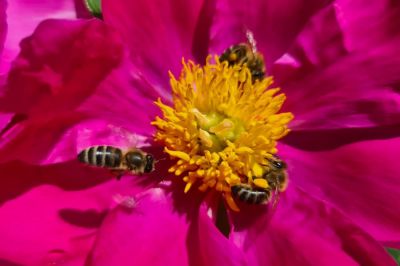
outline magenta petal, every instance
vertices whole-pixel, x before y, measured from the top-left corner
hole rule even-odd
[[[47,20],[39,25],[32,36],[23,40],[21,44],[21,53],[15,61],[7,81],[5,94],[0,100],[0,106],[3,111],[24,113],[31,112],[35,113],[65,111],[75,107],[91,94],[93,93],[97,86],[122,59],[122,45],[117,37],[105,24],[98,20],[77,21],[55,20]]]
[[[2,131],[3,130],[4,130],[12,119],[13,114],[0,113],[0,136]]]
[[[400,97],[396,91],[400,79],[396,72],[400,70],[400,61],[398,55],[400,41],[398,40],[373,48],[367,53],[352,54],[341,58],[327,67],[314,69],[300,75],[289,82],[281,84],[284,92],[288,95],[285,109],[294,113],[296,117],[292,125],[293,130],[342,128],[349,127],[369,127],[379,125],[388,125],[400,123]]]
[[[242,211],[233,217],[235,226],[232,236],[233,240],[245,250],[250,265],[342,265],[395,265],[394,261],[382,247],[367,234],[353,224],[337,211],[312,198],[290,186],[286,193],[281,196],[276,212],[270,215],[265,209],[251,209]],[[255,211],[265,212],[260,218],[250,213]]]
[[[288,49],[298,33],[301,31],[305,24],[314,13],[326,5],[327,1],[308,1],[298,0],[272,1],[258,0],[250,1],[244,4],[243,1],[219,1],[216,15],[212,29],[213,36],[212,43],[212,52],[220,53],[229,46],[246,40],[245,29],[252,31],[257,42],[258,49],[264,54],[268,67]]]
[[[210,219],[203,211],[193,215],[189,215],[174,208],[171,195],[166,195],[162,189],[153,189],[137,196],[137,206],[131,211],[122,206],[111,212],[101,227],[93,252],[92,265],[123,265],[127,262],[133,265],[243,265],[243,258],[241,252],[222,236]]]
[[[285,146],[281,148],[281,155],[287,160],[289,167],[289,175],[292,183],[300,187],[309,193],[330,203],[342,211],[376,239],[380,241],[400,241],[400,217],[399,208],[400,174],[398,166],[398,159],[400,155],[400,137],[386,140],[375,140],[352,143],[326,152],[307,152],[298,150]]]
[[[3,56],[0,65],[0,76],[5,75],[9,68],[12,61],[17,55],[19,51],[19,43],[22,39],[31,34],[35,27],[43,20],[51,18],[76,18],[74,2],[73,0],[60,0],[56,1],[50,0],[44,0],[40,1],[32,0],[9,0],[7,4],[7,22],[9,30],[6,39]]]
[[[336,61],[341,57],[347,54],[344,44],[341,28],[337,21],[336,14],[333,6],[329,5],[315,13],[296,38],[289,51],[276,61],[269,72],[280,83],[284,83],[288,80],[296,78],[315,68],[322,68]],[[287,66],[294,68],[293,70],[283,68]],[[287,58],[292,58],[293,62],[288,61]]]
[[[132,65],[125,58],[123,63],[119,65],[117,69],[113,70],[98,86],[94,93],[83,102],[79,106],[78,110],[86,114],[108,121],[142,135],[151,136],[155,128],[150,124],[154,117],[160,113],[160,109],[153,103],[159,96],[151,87],[151,85],[147,83],[135,74],[131,69]]]
[[[155,87],[154,89],[163,97],[168,98],[169,86],[168,79],[169,81],[168,71],[170,70],[175,74],[179,75],[181,67],[181,60],[183,56],[186,59],[196,59],[203,63],[208,51],[209,32],[213,11],[213,1],[206,1],[196,0],[189,2],[183,0],[153,1],[140,0],[136,1],[110,0],[103,0],[102,3],[105,22],[111,24],[122,36],[129,48],[130,52],[130,57],[135,67],[134,71],[143,76]]]
[[[5,260],[24,265],[83,265],[95,239],[95,234],[109,208],[114,204],[113,195],[117,193],[125,193],[125,187],[129,187],[129,183],[112,181],[104,183],[104,179],[96,182],[96,176],[87,177],[92,183],[88,183],[83,176],[75,176],[83,173],[74,171],[75,167],[71,166],[62,169],[62,166],[44,168],[27,166],[20,164],[13,163],[11,164],[1,164],[0,195],[0,232],[1,236],[0,245],[0,261]]]
[[[352,50],[362,50],[374,47],[383,43],[391,39],[398,38],[400,35],[399,27],[395,26],[400,23],[400,7],[399,2],[387,0],[373,0],[368,2],[368,4],[361,0],[337,0],[335,4],[336,13],[344,35],[347,49]]]
[[[189,252],[191,254],[190,261],[190,265],[216,265],[214,266],[223,265],[247,265],[247,259],[244,253],[233,243],[225,238],[218,230],[215,224],[206,214],[205,210],[199,213],[199,217],[195,217],[198,219],[193,219],[187,240]]]
[[[137,205],[133,210],[128,210],[122,206],[111,212],[104,222],[98,234],[96,243],[93,250],[92,265],[123,265],[128,262],[132,265],[186,265],[188,261],[188,255],[186,251],[186,236],[189,226],[188,222],[185,216],[174,211],[170,199],[159,189],[154,189],[137,198]]]
[[[6,37],[7,31],[6,9],[7,6],[6,1],[7,0],[1,0],[0,3],[0,55],[2,59],[2,54],[4,46],[4,42]]]

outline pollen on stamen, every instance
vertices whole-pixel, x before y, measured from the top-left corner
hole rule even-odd
[[[276,145],[278,140],[289,133],[288,124],[293,118],[292,113],[278,113],[287,96],[279,92],[279,88],[269,88],[273,82],[271,77],[267,77],[260,81],[253,82],[250,70],[245,66],[229,65],[225,62],[220,62],[218,56],[213,57],[209,56],[205,66],[197,65],[191,61],[182,60],[183,66],[181,76],[177,78],[170,74],[170,83],[172,88],[173,106],[168,106],[159,99],[156,103],[163,113],[163,117],[157,117],[152,123],[157,129],[155,140],[161,142],[165,147],[164,151],[176,162],[168,170],[186,183],[185,189],[186,193],[195,187],[202,191],[215,190],[222,194],[228,206],[235,211],[239,210],[232,196],[232,187],[242,184],[263,189],[269,188],[268,181],[262,178],[263,167],[269,165],[269,158],[277,152]]]

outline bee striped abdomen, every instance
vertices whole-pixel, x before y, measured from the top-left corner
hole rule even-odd
[[[250,187],[249,187],[242,185],[236,185],[238,186],[234,186],[231,188],[233,196],[237,198],[241,201],[250,204],[262,204],[266,202],[270,199],[271,193],[270,191],[266,190],[256,190]]]
[[[121,163],[122,155],[122,151],[118,148],[110,146],[102,145],[100,146],[95,146],[87,148],[81,151],[78,155],[78,161],[91,165],[99,167],[114,168],[118,167]]]

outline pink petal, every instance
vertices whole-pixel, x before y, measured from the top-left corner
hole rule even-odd
[[[181,210],[174,207],[172,198],[161,189],[154,189],[137,196],[137,205],[133,210],[129,211],[121,207],[113,211],[106,219],[102,226],[93,251],[93,256],[91,261],[93,265],[122,265],[128,261],[133,265],[244,265],[244,259],[240,251],[221,235],[204,211],[188,208]]]
[[[93,16],[90,12],[86,6],[86,0],[82,1],[83,0],[74,0],[76,14],[78,18],[93,18]]]
[[[400,61],[398,55],[400,39],[374,48],[365,53],[354,53],[343,57],[325,68],[319,68],[304,72],[300,69],[296,78],[291,78],[289,82],[284,82],[280,84],[287,95],[285,110],[291,111],[295,114],[296,118],[292,125],[293,130],[342,128],[349,127],[368,127],[380,125],[392,125],[400,122],[399,96],[395,89],[400,80],[397,74],[400,69]]]
[[[13,59],[17,56],[19,49],[19,43],[22,39],[31,34],[35,27],[43,20],[50,18],[75,18],[76,16],[74,2],[73,0],[65,0],[57,1],[47,0],[39,2],[35,0],[13,0],[8,1],[7,14],[7,22],[9,30],[7,36],[5,44],[4,51],[0,65],[0,76],[5,75],[8,70]]]
[[[306,24],[293,43],[288,51],[277,60],[268,72],[280,83],[284,83],[293,79],[297,79],[311,71],[317,68],[322,68],[335,62],[341,57],[347,54],[344,44],[341,28],[337,21],[335,10],[332,4],[317,11]],[[288,62],[288,58],[293,59]]]
[[[398,242],[400,238],[400,217],[398,200],[400,188],[399,170],[397,166],[400,153],[400,138],[391,138],[393,139],[363,141],[352,143],[329,151],[311,152],[298,150],[283,145],[280,154],[289,164],[289,174],[291,182],[311,194],[328,202],[342,211],[367,232],[379,241]]]
[[[383,248],[368,235],[334,209],[326,206],[321,202],[310,197],[291,186],[284,195],[281,195],[276,212],[269,214],[265,208],[246,208],[234,216],[234,230],[231,238],[242,248],[246,251],[246,257],[249,261],[249,265],[382,265],[396,265],[394,261]]]
[[[360,141],[382,139],[387,139],[399,136],[398,129],[400,124],[393,124],[395,125],[379,126],[373,127],[351,128],[323,129],[293,131],[281,141],[284,143],[295,148],[310,151],[326,151],[348,144]]]
[[[347,49],[352,50],[362,50],[375,47],[391,39],[398,38],[400,35],[400,31],[397,26],[400,22],[400,7],[398,3],[394,1],[384,0],[373,0],[365,4],[365,1],[359,0],[336,0],[335,7],[339,23],[342,27]]]
[[[105,183],[107,179],[101,178],[88,171],[80,171],[76,164],[62,165],[47,167],[33,167],[18,163],[0,164],[1,177],[0,184],[0,232],[1,236],[0,245],[0,260],[8,261],[24,265],[48,265],[52,264],[75,265],[83,265],[94,241],[96,231],[110,206],[114,205],[113,198],[114,193],[125,193],[126,188],[131,184],[125,181],[118,182],[113,180]]]
[[[13,114],[6,114],[0,113],[0,133],[4,130],[12,119]]]
[[[396,91],[400,80],[398,74],[400,63],[398,55],[400,43],[400,38],[386,39],[378,44],[370,47],[366,47],[363,52],[348,51],[337,13],[336,5],[330,5],[316,13],[295,40],[291,49],[280,58],[271,69],[271,73],[288,97],[285,110],[294,112],[296,118],[292,125],[293,130],[306,130],[359,127],[367,127],[396,124],[400,122],[400,110],[399,105],[400,99]]]
[[[142,76],[152,84],[159,95],[167,99],[169,98],[169,81],[168,71],[170,70],[175,74],[179,75],[181,68],[181,60],[183,56],[186,59],[195,59],[199,62],[203,63],[207,54],[209,35],[209,29],[214,9],[213,1],[202,1],[198,0],[189,2],[180,0],[168,1],[146,1],[142,0],[138,1],[106,0],[102,2],[104,16],[104,20],[115,28],[121,35],[129,48],[130,53],[130,57],[135,67],[133,71]]]
[[[6,9],[7,5],[5,0],[1,0],[0,3],[0,56],[2,56],[2,54],[4,46],[4,42],[6,37],[7,31],[7,26]]]
[[[105,24],[98,20],[79,21],[49,20],[40,24],[31,37],[24,39],[21,45],[21,53],[15,61],[9,76],[4,97],[0,98],[0,106],[3,111],[14,112],[31,113],[54,112],[69,110],[75,107],[93,93],[97,86],[122,60],[122,45],[116,36]]]
[[[305,1],[301,0],[271,1],[258,0],[250,1],[245,4],[241,1],[231,1],[227,0],[218,2],[217,13],[214,20],[212,31],[213,35],[212,42],[212,52],[220,53],[229,46],[236,43],[246,41],[245,30],[252,31],[257,42],[257,47],[264,55],[268,67],[288,49],[296,36],[302,29],[312,15],[327,4],[327,2],[321,1]]]
[[[83,102],[81,104],[78,110],[84,113],[89,114],[121,126],[138,134],[150,136],[154,133],[154,128],[150,123],[154,120],[155,116],[160,114],[160,110],[154,103],[159,96],[152,88],[150,84],[147,83],[132,71],[132,66],[126,59],[124,62],[108,75],[98,86],[95,92]]]

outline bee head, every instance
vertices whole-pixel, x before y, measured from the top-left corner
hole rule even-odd
[[[149,154],[148,153],[145,157],[146,162],[145,165],[144,172],[147,173],[152,172],[154,169],[154,164],[155,164],[153,156]]]
[[[270,159],[268,160],[271,162],[272,168],[273,166],[276,170],[285,169],[287,167],[285,162],[280,159],[279,158],[279,157],[275,155]]]
[[[251,72],[253,80],[253,81],[258,80],[262,80],[264,78],[265,74],[264,72],[260,71],[253,71]]]

